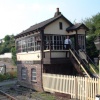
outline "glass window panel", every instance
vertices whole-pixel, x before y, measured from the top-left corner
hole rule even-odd
[[[31,71],[32,80],[35,81],[36,81],[36,69],[33,68]]]
[[[21,77],[23,78],[21,79],[26,79],[26,68],[22,68],[21,72],[22,70],[21,74],[22,73]]]

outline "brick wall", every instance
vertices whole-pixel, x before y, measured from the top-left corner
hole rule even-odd
[[[23,86],[34,89],[38,91],[43,91],[42,86],[41,73],[41,64],[17,64],[18,76],[18,80],[19,84],[23,85]],[[21,68],[24,67],[27,69],[27,78],[24,80],[21,79]],[[36,68],[36,75],[37,79],[36,82],[32,81],[31,80],[31,70],[32,68]]]

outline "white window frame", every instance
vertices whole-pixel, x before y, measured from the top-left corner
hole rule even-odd
[[[27,71],[26,68],[22,68],[21,71],[21,79],[26,80],[26,75]]]
[[[36,82],[37,78],[36,74],[36,70],[37,69],[33,68],[31,70],[31,80]]]
[[[84,50],[85,50],[85,35],[78,35],[78,42],[80,47]]]
[[[46,45],[45,43],[46,50],[50,49],[49,45],[49,41],[51,43],[52,41],[52,44],[50,44],[51,48],[51,50],[64,50],[64,45],[61,45],[60,44],[61,41],[61,44],[64,44],[64,39],[65,41],[66,36],[62,35],[46,35],[45,37],[45,41]],[[54,39],[55,37],[55,41]]]
[[[25,52],[36,51],[41,49],[40,44],[38,41],[39,38],[40,40],[40,35],[37,36],[33,35],[31,36],[29,36],[21,39],[16,42],[17,48],[17,52]]]

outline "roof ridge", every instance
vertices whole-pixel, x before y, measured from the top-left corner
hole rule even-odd
[[[32,26],[42,23],[54,18],[55,20],[58,16],[59,18],[62,14],[59,15],[55,17],[52,17],[46,20],[45,20],[33,25]],[[31,26],[30,25],[30,27],[31,27]]]
[[[19,34],[26,32],[26,30],[27,30],[33,27],[34,26],[41,24],[48,21],[53,19],[54,21],[57,17],[58,18],[64,15],[61,14],[55,17],[50,18],[46,20],[40,22],[31,26],[25,30],[24,30],[20,33]],[[43,24],[43,26],[44,26],[44,25]]]
[[[62,17],[63,18],[70,24],[71,27],[73,25],[68,19],[61,14],[58,15],[48,19],[35,24],[31,26],[25,30],[24,30],[20,33],[15,36],[16,37],[21,35],[26,34],[33,31],[43,28],[50,24],[58,19]]]

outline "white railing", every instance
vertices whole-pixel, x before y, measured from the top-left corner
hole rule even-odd
[[[99,79],[95,78],[79,77],[71,76],[63,75],[51,74],[43,73],[43,85],[44,91],[55,93],[53,92],[59,92],[67,94],[70,94],[71,96],[71,98],[76,98],[80,100],[95,100],[95,97],[98,93],[98,89]]]

